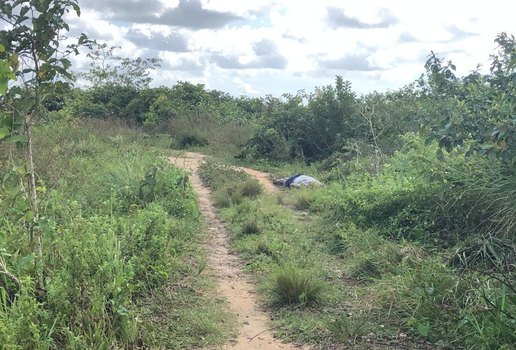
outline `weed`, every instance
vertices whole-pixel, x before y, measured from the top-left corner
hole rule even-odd
[[[340,255],[341,254],[345,252],[347,246],[343,239],[342,234],[338,232],[336,233],[331,235],[331,237],[327,242],[328,251],[332,254]]]
[[[200,245],[198,213],[194,196],[183,172],[172,167],[159,157],[163,152],[148,145],[153,142],[121,124],[97,120],[85,120],[81,126],[51,125],[35,130],[38,153],[38,174],[47,191],[41,193],[41,229],[44,233],[43,257],[41,261],[45,274],[43,289],[34,289],[34,257],[28,254],[28,246],[19,218],[24,212],[18,204],[23,202],[18,194],[4,191],[10,179],[2,162],[0,172],[4,181],[0,182],[0,204],[2,211],[0,230],[0,252],[5,268],[20,280],[22,287],[14,293],[12,282],[0,284],[0,348],[25,349],[71,348],[84,349],[96,348],[175,347],[193,348],[218,344],[226,338],[229,330],[222,326],[228,324],[221,305],[204,292],[207,288],[204,260],[196,250]],[[141,301],[159,302],[151,296],[166,294],[169,284],[178,281],[186,285],[193,279],[197,283],[170,295],[165,304],[171,308],[161,308],[162,304],[153,305],[155,313],[146,313],[153,307]],[[179,319],[175,313],[182,308]]]
[[[228,208],[232,205],[231,198],[227,196],[227,194],[223,191],[217,191],[212,194],[212,198],[215,206],[219,208]]]
[[[364,259],[360,261],[355,265],[350,273],[351,277],[359,279],[366,279],[377,278],[381,276],[381,271],[378,264],[368,258],[364,258]]]
[[[501,285],[495,281],[487,281],[474,292],[474,297],[485,304],[484,308],[470,309],[465,311],[460,327],[461,334],[469,334],[464,339],[465,344],[471,348],[476,347],[488,349],[510,349],[512,345],[516,343],[516,323],[513,317],[516,313],[516,302],[514,294],[514,289],[509,289],[506,285]]]
[[[303,188],[301,189],[296,189],[295,191],[291,191],[291,200],[293,205],[296,210],[307,210],[311,209],[316,200],[320,198],[318,191],[314,188]]]
[[[244,224],[242,228],[241,233],[244,235],[257,234],[261,232],[261,228],[257,218],[252,218],[247,221]]]
[[[238,189],[241,192],[243,197],[255,198],[256,197],[262,193],[262,188],[258,181],[253,179],[251,181],[251,179],[239,184]]]
[[[361,337],[367,334],[368,329],[369,317],[364,314],[359,314],[357,315],[351,314],[347,315],[343,315],[338,317],[331,322],[328,327],[331,332],[333,338],[339,342],[343,343],[346,342],[350,343],[352,345],[356,343]]]
[[[233,205],[237,205],[242,203],[244,197],[240,191],[232,185],[227,185],[217,190],[213,194],[213,198],[215,206],[219,208],[227,208]]]
[[[208,161],[200,164],[198,172],[205,186],[209,188],[214,191],[226,186],[233,185],[245,181],[249,179],[249,175],[243,172],[236,170],[229,166]]]
[[[243,200],[246,198],[253,198],[260,194],[262,190],[260,185],[255,181],[251,181],[250,180],[234,184],[232,183],[228,183],[224,185],[219,187],[213,194],[213,198],[215,206],[219,208],[227,208],[233,205],[239,205],[246,202]],[[240,213],[247,208],[244,206],[238,206]]]
[[[166,289],[157,291],[140,300],[138,308],[142,314],[140,336],[145,348],[165,348],[170,349],[181,348],[188,349],[224,344],[227,339],[234,321],[229,313],[224,310],[225,306],[215,299],[209,299],[191,291],[207,288],[198,283],[202,282],[197,278],[186,277],[178,284],[173,285]]]
[[[320,304],[322,300],[322,294],[324,290],[323,284],[315,278],[311,271],[301,269],[290,266],[281,269],[275,273],[272,291],[274,299],[274,305],[278,307],[286,305],[313,306]]]

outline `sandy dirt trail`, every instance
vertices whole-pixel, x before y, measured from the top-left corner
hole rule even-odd
[[[215,210],[210,197],[210,192],[202,183],[196,172],[200,163],[204,160],[204,155],[187,151],[182,157],[169,157],[170,162],[179,167],[192,171],[191,182],[197,193],[200,209],[206,221],[210,231],[210,237],[207,243],[208,259],[208,266],[217,280],[217,293],[227,300],[230,310],[237,317],[238,327],[238,335],[222,348],[227,349],[240,349],[244,350],[262,349],[266,350],[289,349],[300,349],[292,345],[283,343],[273,337],[268,325],[269,315],[261,309],[256,297],[255,285],[250,278],[241,269],[242,264],[230,247],[227,231],[221,221],[217,218]],[[237,169],[244,171],[255,177],[262,184],[266,191],[277,191],[268,178],[268,174],[250,169],[238,167]]]

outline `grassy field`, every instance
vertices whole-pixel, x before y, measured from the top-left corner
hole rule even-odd
[[[1,165],[2,189],[0,199],[2,211],[0,230],[0,256],[3,268],[19,280],[17,284],[1,275],[0,282],[2,293],[0,300],[0,343],[3,349],[58,349],[170,348],[187,349],[224,343],[231,331],[231,316],[225,311],[226,305],[213,294],[214,280],[205,273],[206,255],[203,245],[205,235],[197,207],[195,194],[188,183],[188,175],[166,163],[164,141],[127,128],[123,123],[95,120],[83,120],[67,126],[50,125],[38,129],[36,135],[39,198],[41,209],[40,225],[43,232],[43,257],[44,281],[40,283],[32,278],[37,261],[29,247],[22,214],[31,215],[22,189],[16,186],[24,175],[17,163],[21,151],[13,144],[3,144],[0,151],[7,162]]]
[[[257,167],[281,177],[300,170],[324,181],[324,187],[265,193],[256,180],[221,163],[209,161],[201,166],[200,174],[230,232],[232,247],[239,253],[247,271],[258,279],[259,299],[273,315],[272,330],[283,339],[322,348],[458,348],[511,349],[515,335],[513,318],[514,300],[509,284],[481,273],[500,255],[509,267],[512,261],[503,231],[480,246],[477,239],[482,216],[510,212],[510,202],[488,202],[510,187],[512,177],[484,160],[449,154],[443,163],[435,158],[436,145],[425,145],[416,135],[407,136],[406,148],[382,164],[382,168],[371,171],[371,158],[329,167],[322,162],[309,165],[259,163]],[[174,139],[146,134],[114,121],[76,120],[68,125],[48,125],[37,128],[36,141],[44,251],[44,281],[39,282],[32,277],[38,265],[26,238],[26,216],[31,214],[22,187],[17,186],[26,174],[17,163],[21,150],[14,144],[2,144],[2,188],[0,202],[4,214],[0,228],[2,269],[18,279],[1,278],[0,338],[6,349],[93,348],[189,348],[222,345],[235,331],[225,303],[213,293],[214,280],[206,272],[205,232],[187,174],[165,162]],[[222,151],[219,158],[226,163],[235,162]],[[470,217],[460,221],[466,211]]]
[[[422,238],[425,213],[405,212],[410,205],[400,207],[398,201],[409,193],[421,200],[427,202],[428,196],[421,195],[437,184],[422,178],[417,182],[415,173],[405,176],[413,180],[404,183],[396,168],[405,161],[408,154],[395,159],[380,177],[349,176],[345,183],[330,180],[325,187],[317,189],[283,190],[278,194],[246,195],[244,190],[252,179],[241,173],[230,174],[228,168],[209,163],[201,168],[201,175],[212,188],[220,214],[230,228],[233,247],[239,252],[249,270],[259,279],[262,300],[274,315],[273,326],[278,335],[291,341],[310,343],[321,349],[351,346],[358,348],[477,348],[510,348],[515,333],[510,319],[499,313],[496,320],[483,310],[485,303],[482,293],[490,292],[492,296],[510,297],[502,284],[491,283],[483,292],[476,274],[463,270],[451,263],[455,248],[445,247],[442,238],[430,237]],[[394,221],[373,225],[366,219],[372,209],[378,218],[387,205],[393,206],[387,219],[395,219],[396,210],[400,210],[400,219],[413,219],[401,225]],[[319,172],[318,176],[332,178],[332,174]],[[277,174],[285,174],[285,168],[276,168]]]

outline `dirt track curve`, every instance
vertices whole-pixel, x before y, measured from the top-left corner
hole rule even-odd
[[[171,163],[181,168],[192,171],[191,180],[193,186],[197,192],[200,210],[208,225],[210,232],[210,237],[207,243],[208,257],[208,267],[212,271],[217,280],[217,293],[227,300],[230,311],[236,316],[238,324],[238,335],[222,348],[225,349],[239,349],[246,350],[261,349],[265,350],[290,349],[299,349],[292,345],[283,343],[274,337],[268,325],[269,315],[261,309],[256,297],[255,285],[250,278],[242,271],[239,259],[230,248],[227,231],[221,221],[217,218],[215,210],[210,197],[210,192],[202,183],[196,172],[200,163],[204,160],[204,155],[190,152],[186,152],[183,157],[169,157]],[[237,169],[244,171],[257,179],[267,191],[278,191],[271,183],[267,174],[251,169],[239,167]]]

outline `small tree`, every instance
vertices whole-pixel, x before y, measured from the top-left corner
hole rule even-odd
[[[89,72],[80,75],[85,79],[91,83],[95,87],[110,85],[132,88],[139,90],[147,88],[152,80],[150,76],[150,71],[160,67],[161,59],[155,58],[139,58],[133,59],[116,56],[113,52],[120,47],[114,46],[110,47],[106,44],[102,44],[95,50],[90,52],[87,56],[91,59]]]
[[[73,77],[68,70],[71,65],[68,56],[79,53],[78,48],[83,45],[92,44],[83,33],[76,43],[70,44],[63,48],[62,42],[67,38],[62,34],[70,30],[63,17],[72,11],[80,16],[80,10],[77,0],[5,0],[0,3],[0,21],[7,25],[7,29],[0,31],[0,96],[7,91],[7,81],[14,78],[15,70],[21,84],[13,87],[9,91],[10,96],[3,96],[2,108],[4,112],[0,126],[0,140],[4,140],[12,136],[14,130],[8,127],[9,123],[17,126],[22,121],[25,136],[23,140],[26,145],[26,158],[29,183],[28,187],[31,213],[25,217],[32,217],[29,227],[29,240],[38,258],[42,258],[42,234],[39,225],[39,213],[34,158],[32,127],[40,115],[43,98],[53,90],[59,77],[69,81]],[[5,114],[7,97],[10,105],[9,111]],[[38,272],[40,283],[42,275],[40,266]]]
[[[426,65],[428,71],[429,83],[437,97],[447,98],[450,102],[447,110],[443,111],[443,116],[435,126],[435,136],[439,138],[439,145],[448,150],[457,147],[463,148],[466,155],[476,153],[495,159],[499,159],[511,167],[516,168],[516,103],[514,98],[516,82],[516,40],[514,36],[500,33],[495,40],[498,47],[498,53],[491,56],[491,73],[483,76],[476,71],[459,81],[452,73],[455,67],[450,63],[445,65],[432,54]]]

